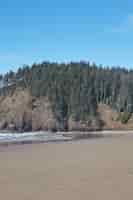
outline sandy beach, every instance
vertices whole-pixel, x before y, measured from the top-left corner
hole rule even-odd
[[[0,149],[0,197],[4,200],[44,200],[44,199],[51,200],[53,199],[58,200],[66,200],[70,199],[75,200],[87,199],[96,200],[128,200],[133,199],[133,158],[132,154],[133,150],[133,136],[126,136],[111,138],[99,138],[67,142],[57,143],[32,144],[26,145],[14,145],[6,147],[1,146]]]

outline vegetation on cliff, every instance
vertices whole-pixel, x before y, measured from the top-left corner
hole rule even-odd
[[[133,112],[133,70],[128,71],[128,70],[117,67],[110,68],[108,67],[96,66],[96,64],[91,64],[84,62],[75,63],[73,62],[67,64],[63,63],[62,64],[54,63],[44,62],[40,64],[34,64],[31,66],[24,66],[23,68],[19,68],[16,73],[11,71],[9,73],[0,76],[0,94],[1,98],[6,97],[12,96],[16,90],[21,89],[21,91],[28,91],[32,99],[30,105],[30,112],[31,118],[27,116],[32,120],[39,117],[39,113],[43,116],[43,109],[39,108],[38,109],[38,105],[42,106],[42,103],[36,105],[37,99],[42,102],[45,102],[44,99],[49,103],[51,111],[50,112],[53,119],[51,123],[54,130],[54,127],[61,130],[66,130],[74,127],[78,127],[84,129],[91,127],[99,127],[103,125],[100,119],[98,112],[98,105],[103,104],[107,105],[118,112],[118,113],[122,113],[120,119],[122,123],[127,123],[131,116]],[[47,120],[45,115],[44,120],[44,125]],[[17,103],[21,102],[21,99],[17,99]],[[35,115],[38,111],[38,117]],[[42,128],[40,125],[37,129]],[[30,125],[29,127],[26,129],[30,129]],[[26,119],[26,115],[24,118]],[[1,112],[0,115],[1,118]]]

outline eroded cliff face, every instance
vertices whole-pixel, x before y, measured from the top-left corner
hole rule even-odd
[[[105,130],[110,130],[108,129],[113,130],[133,130],[133,113],[127,123],[125,123],[125,124],[120,121],[122,120],[119,120],[119,117],[120,113],[119,113],[115,110],[111,108],[107,105],[103,104],[99,104],[98,107],[98,111],[97,111],[99,114],[100,118],[103,123],[102,129]],[[121,114],[123,114],[122,112]]]
[[[33,131],[42,130],[53,130],[53,131],[57,129],[58,129],[57,126],[57,122],[52,111],[50,101],[49,103],[48,99],[43,97],[44,98],[37,99],[33,99],[32,102],[32,129]]]
[[[60,130],[60,125],[58,121],[56,119],[52,110],[52,107],[48,99],[49,98],[44,97],[40,98],[36,98],[32,97],[28,90],[17,89],[14,93],[9,96],[1,96],[0,99],[0,129],[2,130],[7,129],[5,130],[18,131],[20,132],[25,131],[29,131],[48,130],[57,131],[55,130]],[[133,118],[132,116],[128,123],[124,125],[119,121],[117,121],[118,116],[118,112],[114,111],[108,106],[101,104],[98,106],[97,117],[93,118],[89,121],[79,121],[77,122],[70,117],[67,122],[67,130],[72,131],[86,131],[102,129],[133,129]]]
[[[21,90],[16,90],[12,95],[3,97],[0,97],[0,128],[1,130],[5,129],[15,131],[30,131],[47,130],[51,130],[53,131],[58,130],[58,124],[55,118],[51,108],[51,104],[50,103],[46,97],[39,98],[35,98],[31,96],[29,92],[27,90],[23,90],[19,89]]]
[[[70,131],[89,131],[94,130],[92,131],[97,130],[98,130],[102,128],[101,124],[102,126],[102,124],[100,120],[98,119],[100,118],[93,118],[88,121],[76,121],[70,117],[68,121],[68,127]]]
[[[32,123],[32,99],[28,91],[24,91],[18,90],[14,92],[13,95],[8,96],[0,98],[0,129],[8,129],[22,131],[22,130],[27,131],[31,129]]]

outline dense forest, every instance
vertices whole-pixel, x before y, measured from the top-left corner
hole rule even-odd
[[[67,120],[71,117],[76,121],[83,121],[90,120],[97,115],[97,107],[99,103],[102,103],[108,105],[120,113],[125,113],[126,117],[125,122],[133,112],[133,70],[128,70],[123,68],[117,67],[107,67],[97,66],[95,63],[91,64],[88,62],[72,62],[67,64],[63,63],[62,64],[54,63],[44,62],[40,64],[34,64],[31,66],[26,66],[19,68],[17,72],[10,71],[4,75],[0,75],[0,95],[5,96],[9,94],[17,88],[28,89],[33,97],[39,98],[43,96],[47,96],[51,103],[53,112],[56,118],[60,123],[62,127],[67,127]]]

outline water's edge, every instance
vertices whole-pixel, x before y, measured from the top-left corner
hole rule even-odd
[[[10,144],[25,144],[36,143],[55,142],[68,141],[84,139],[95,138],[120,136],[129,135],[133,135],[133,130],[131,131],[125,131],[120,130],[122,131],[102,131],[84,132],[57,132],[55,133],[47,131],[33,132],[18,133],[0,132],[0,145],[5,144],[3,145]]]

